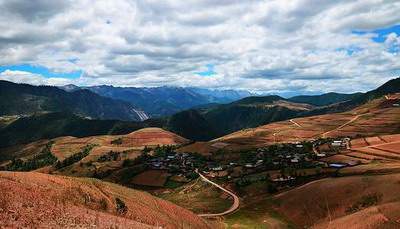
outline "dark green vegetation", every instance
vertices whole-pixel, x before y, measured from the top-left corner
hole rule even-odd
[[[17,159],[13,159],[11,163],[6,166],[6,170],[11,171],[30,171],[34,170],[50,165],[54,164],[57,160],[57,158],[52,154],[50,150],[53,143],[54,142],[49,142],[45,147],[39,154],[34,156],[34,157],[27,160],[23,160],[18,158]]]
[[[342,102],[353,99],[363,94],[362,93],[346,94],[344,94],[331,92],[326,94],[318,95],[313,95],[297,96],[289,98],[290,101],[298,103],[305,103],[317,106],[325,106],[333,104]]]
[[[117,152],[111,151],[99,157],[97,161],[99,162],[114,161],[118,161],[116,160],[120,159],[120,152]]]
[[[7,115],[30,115],[35,113],[48,112],[70,112],[81,116],[99,119],[139,120],[138,115],[133,110],[134,107],[129,103],[100,96],[88,90],[79,90],[71,92],[67,92],[56,87],[48,86],[35,86],[24,84],[17,84],[6,81],[0,81],[0,116]]]
[[[83,148],[81,152],[76,153],[71,156],[66,158],[62,161],[58,161],[55,166],[56,169],[60,169],[71,165],[81,160],[88,155],[89,155],[89,153],[93,148],[96,145],[87,145],[87,146]]]

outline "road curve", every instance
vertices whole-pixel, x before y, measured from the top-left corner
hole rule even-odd
[[[199,174],[199,175],[204,181],[209,183],[220,189],[228,194],[233,197],[233,203],[231,207],[227,210],[221,213],[209,214],[200,214],[197,216],[204,217],[212,217],[223,216],[231,213],[235,211],[239,208],[240,202],[239,198],[237,195],[230,191],[224,188],[216,183],[212,181],[211,181],[203,175],[197,171],[195,172]]]

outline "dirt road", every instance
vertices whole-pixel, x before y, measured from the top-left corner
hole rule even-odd
[[[212,217],[223,216],[231,213],[235,211],[239,208],[240,202],[239,198],[237,195],[230,191],[226,189],[214,182],[210,180],[197,171],[196,171],[199,175],[204,181],[209,183],[220,189],[228,194],[233,197],[233,203],[231,207],[227,210],[221,213],[209,214],[201,214],[198,216],[203,217]]]

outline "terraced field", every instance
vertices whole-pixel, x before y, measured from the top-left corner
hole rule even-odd
[[[381,159],[392,160],[396,160],[396,161],[400,160],[400,134],[396,135],[392,135],[380,136],[371,137],[356,139],[351,141],[351,153],[357,153],[362,156],[364,154],[370,156],[377,157]]]

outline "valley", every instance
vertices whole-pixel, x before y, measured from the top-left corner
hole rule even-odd
[[[129,133],[95,135],[78,137],[64,136],[49,138],[2,148],[0,156],[0,169],[13,172],[1,172],[0,177],[13,176],[19,189],[29,188],[24,180],[28,177],[38,177],[36,182],[44,182],[49,179],[67,179],[71,182],[85,182],[89,179],[102,187],[111,183],[127,190],[144,190],[152,198],[160,198],[171,202],[174,207],[180,206],[194,213],[184,222],[178,221],[180,227],[170,221],[147,221],[140,215],[140,222],[126,215],[125,210],[118,210],[121,198],[115,198],[116,211],[104,206],[97,207],[95,199],[104,194],[112,203],[112,199],[102,188],[99,193],[88,194],[91,202],[83,203],[72,200],[66,203],[72,209],[90,209],[112,219],[115,225],[130,225],[142,228],[149,226],[163,225],[167,228],[185,227],[190,224],[192,228],[252,228],[256,227],[289,228],[305,227],[324,228],[328,224],[335,228],[345,222],[353,226],[377,225],[395,225],[400,216],[391,213],[398,205],[398,200],[387,189],[395,189],[397,176],[400,171],[399,130],[400,111],[396,104],[400,102],[400,94],[395,93],[372,99],[350,110],[344,112],[293,118],[235,132],[210,141],[196,142],[158,127],[149,127],[142,124],[135,126],[130,133],[123,123],[117,123]],[[62,216],[58,214],[59,208],[56,204],[53,217],[58,219],[55,225],[67,225],[73,220],[80,225],[87,225],[94,213],[89,212],[82,219],[75,215]],[[5,221],[5,217],[34,217],[25,208],[5,212],[0,220],[8,225],[14,225],[12,221]],[[2,119],[6,129],[24,118],[10,116]],[[304,193],[314,193],[320,204],[313,206],[309,195]],[[357,220],[364,214],[371,215],[370,220],[364,222]],[[309,110],[311,106],[303,105],[296,108],[302,112]],[[292,107],[295,105],[279,100],[279,106]],[[35,224],[48,223],[45,217]],[[303,206],[304,209],[295,209],[289,206]],[[142,195],[129,193],[129,198]],[[329,192],[320,191],[330,189],[339,191]],[[5,191],[9,197],[12,191]],[[54,200],[61,198],[55,195]],[[66,206],[63,211],[69,211]]]
[[[78,0],[0,0],[0,229],[76,229],[370,229],[400,229],[400,0],[337,1],[321,0],[273,0],[229,1],[195,0],[182,1],[126,0],[100,1]]]

